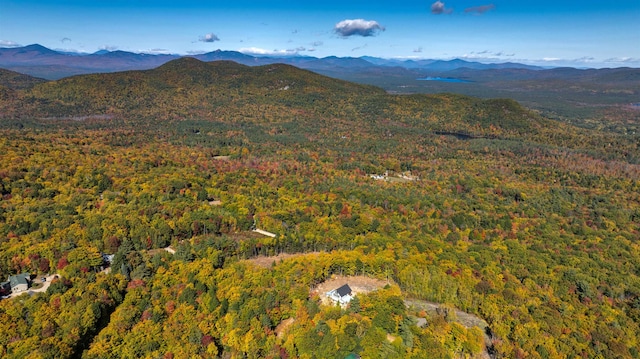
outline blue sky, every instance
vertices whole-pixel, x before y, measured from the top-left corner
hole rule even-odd
[[[448,59],[457,58],[485,62],[519,62],[542,65],[567,65],[583,67],[640,67],[640,0],[596,1],[468,0],[416,1],[412,0],[344,1],[329,0],[312,2],[229,0],[225,1],[101,0],[0,0],[0,47],[8,47],[38,43],[50,48],[70,51],[91,52],[103,49],[153,53],[193,54],[221,49],[260,54],[296,54],[320,57],[331,56]]]

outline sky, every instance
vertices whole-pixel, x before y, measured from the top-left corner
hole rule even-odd
[[[483,62],[514,62],[550,66],[597,67],[640,67],[640,0],[595,1],[539,0],[453,0],[431,1],[399,0],[330,0],[316,1],[274,0],[270,1],[248,0],[204,1],[182,0],[0,0],[0,47],[17,47],[37,43],[52,49],[91,53],[100,50],[117,50],[148,53],[197,54],[220,49],[238,51],[250,54],[354,57],[369,56],[405,59],[460,59]]]

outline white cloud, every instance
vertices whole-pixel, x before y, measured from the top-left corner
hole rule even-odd
[[[488,50],[484,50],[480,51],[474,51],[465,54],[460,57],[466,59],[480,60],[489,61],[494,61],[499,60],[504,57],[512,57],[516,55],[513,53],[506,53],[502,51],[495,52]]]
[[[453,10],[449,8],[446,8],[444,3],[440,1],[435,1],[431,6],[431,13],[437,15],[444,14],[448,14],[452,13]]]
[[[245,48],[241,48],[236,51],[246,54],[252,55],[273,56],[282,56],[295,55],[303,51],[307,51],[306,47],[300,47],[289,49],[284,49],[280,50],[280,49],[269,50],[261,48],[255,47],[249,47]]]
[[[366,37],[375,36],[378,32],[386,30],[376,21],[369,21],[362,19],[348,19],[338,22],[334,27],[334,32],[343,37],[348,37],[356,35]]]
[[[574,58],[568,57],[553,57],[551,56],[539,58],[523,58],[519,56],[517,57],[502,58],[498,61],[506,61],[544,67],[568,67],[579,68],[632,67],[640,67],[640,58],[635,58],[623,57],[604,59],[597,58],[590,56],[586,56]],[[496,59],[476,59],[476,61],[485,62],[496,62]],[[509,57],[510,54],[504,55]]]
[[[611,58],[604,60],[604,62],[609,63],[633,63],[640,62],[640,58],[626,57],[617,57],[615,58]]]
[[[242,48],[238,49],[239,52],[247,54],[263,55],[267,55],[272,53],[272,51],[260,48],[254,47],[248,47],[246,48]]]
[[[100,47],[99,50],[114,51],[118,50],[118,48],[117,46],[109,45],[104,45]]]
[[[596,61],[595,57],[584,56],[586,57],[574,58],[570,58],[548,57],[544,57],[538,60],[532,60],[529,62],[533,62],[544,63],[545,65],[564,66],[584,66],[588,64],[593,65]]]
[[[585,56],[574,60],[575,62],[586,63],[591,63],[595,61],[595,57]]]
[[[217,35],[216,35],[213,33],[209,33],[202,36],[199,39],[199,41],[204,42],[211,43],[216,41],[220,41],[220,40]]]
[[[157,48],[153,48],[155,49],[141,50],[140,49],[139,53],[155,55],[164,54],[170,54],[170,50]]]
[[[85,51],[80,50],[72,48],[55,48],[52,50],[59,52],[67,53],[74,54],[72,53],[81,54],[87,54],[87,52]]]
[[[7,40],[0,40],[0,47],[20,47],[21,45],[15,42]]]
[[[198,55],[206,53],[206,51],[198,50],[187,50],[186,53],[188,55]]]
[[[546,57],[539,59],[514,59],[513,61],[536,64],[543,66],[566,66],[584,68],[594,68],[609,67],[626,66],[633,67],[640,66],[640,58],[621,57],[619,58],[611,58],[603,60],[590,56],[582,56],[584,57],[574,58]]]

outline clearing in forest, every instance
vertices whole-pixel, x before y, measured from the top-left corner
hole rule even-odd
[[[275,332],[278,338],[280,339],[284,338],[284,334],[285,334],[287,329],[295,322],[295,318],[289,318],[284,320],[279,324],[277,326],[275,329]]]
[[[339,287],[347,283],[355,294],[364,293],[368,293],[384,287],[388,284],[394,285],[393,281],[389,281],[363,276],[349,276],[333,275],[331,278],[321,283],[317,287],[312,288],[310,292],[312,296],[316,294],[320,297],[323,304],[328,305],[332,304],[331,300],[324,294]]]
[[[257,266],[265,268],[271,268],[274,262],[277,264],[282,260],[284,260],[302,255],[307,255],[315,253],[317,254],[319,252],[312,252],[308,253],[300,254],[302,253],[294,254],[284,253],[274,256],[260,256],[245,260]]]

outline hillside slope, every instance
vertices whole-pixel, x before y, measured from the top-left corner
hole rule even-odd
[[[16,90],[21,89],[27,89],[31,88],[36,85],[46,82],[47,80],[22,74],[17,72],[12,71],[3,69],[0,68],[0,85],[8,88]]]
[[[496,99],[484,100],[455,94],[421,95],[390,95],[380,88],[333,79],[288,65],[279,64],[251,67],[228,61],[203,62],[193,58],[180,58],[152,70],[74,76],[56,81],[41,83],[19,91],[3,90],[2,95],[6,100],[0,106],[0,112],[6,118],[44,118],[65,119],[114,118],[152,122],[193,120],[229,123],[292,123],[298,133],[308,138],[319,134],[366,135],[373,140],[383,133],[390,135],[406,132],[410,128],[424,132],[472,138],[509,139],[563,147],[587,149],[628,161],[636,161],[634,136],[609,135],[577,128],[546,119],[511,100]],[[616,143],[616,152],[607,147],[611,142]]]
[[[20,117],[31,116],[51,117],[68,116],[80,116],[100,114],[125,114],[131,116],[167,119],[188,117],[217,118],[216,111],[232,106],[233,110],[251,112],[244,106],[256,104],[273,105],[275,111],[284,116],[297,101],[302,104],[313,103],[315,98],[330,102],[344,96],[362,96],[383,95],[384,91],[369,86],[357,85],[337,80],[333,80],[285,65],[269,65],[255,68],[224,61],[207,63],[191,58],[182,58],[168,63],[153,70],[75,76],[43,84],[24,93],[23,104],[32,104],[29,111],[21,113]]]

